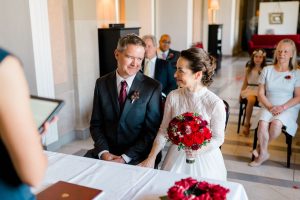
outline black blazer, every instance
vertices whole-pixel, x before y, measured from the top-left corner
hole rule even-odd
[[[140,72],[137,73],[132,84],[125,103],[123,112],[121,114],[118,101],[118,94],[116,82],[116,72],[114,71],[98,79],[95,86],[93,108],[90,124],[90,129],[91,135],[94,141],[94,149],[92,150],[93,156],[97,158],[99,153],[104,150],[107,150],[116,155],[120,155],[125,154],[131,158],[132,158],[130,164],[137,164],[147,158],[159,128],[161,117],[160,102],[161,104],[161,84],[158,82],[144,75]],[[139,98],[132,103],[130,98],[134,91],[139,91]]]
[[[176,68],[174,72],[174,69],[168,61],[161,59],[157,58],[155,64],[154,79],[158,80],[162,85],[162,92],[167,95],[169,94],[169,92],[175,89],[177,89],[177,85],[176,81],[174,77],[174,74],[176,70]],[[144,63],[143,61],[142,68],[143,70],[144,68]]]

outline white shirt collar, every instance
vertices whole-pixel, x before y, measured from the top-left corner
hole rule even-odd
[[[152,65],[154,63],[155,64],[157,57],[156,55],[155,57],[154,57],[151,59],[146,58],[145,61],[151,61]]]
[[[167,56],[169,52],[169,48],[167,51],[163,52],[162,50],[158,48],[157,51],[158,57],[162,59],[162,54],[165,53],[166,57]]]
[[[136,75],[136,74],[131,76],[126,79],[125,79],[118,74],[117,69],[116,72],[116,78],[117,86],[118,94],[121,88],[121,83],[124,79],[127,83],[127,89],[126,87],[127,92],[127,94],[130,89],[134,79]]]

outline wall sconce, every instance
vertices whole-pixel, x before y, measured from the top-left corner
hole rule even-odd
[[[216,24],[216,11],[219,10],[219,1],[217,0],[210,0],[209,5],[209,9],[211,10],[212,16],[212,24]]]

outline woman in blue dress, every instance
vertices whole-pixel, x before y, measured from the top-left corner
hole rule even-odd
[[[294,137],[297,129],[297,119],[299,110],[300,94],[300,76],[296,58],[297,51],[294,42],[289,39],[284,39],[279,42],[275,51],[274,60],[274,65],[269,66],[264,68],[259,79],[259,84],[258,99],[263,106],[259,112],[258,138],[260,145],[260,150],[253,150],[253,155],[256,157],[254,161],[248,164],[253,167],[259,166],[269,158],[268,147],[269,143],[280,135],[283,125],[286,126],[287,133]]]
[[[29,92],[24,74],[19,60],[7,52],[0,48],[0,89],[1,93],[0,98],[0,158],[1,162],[0,173],[0,200],[23,200],[36,199],[30,190],[30,186],[35,186],[39,184],[43,177],[47,166],[47,159],[43,152],[40,135],[39,135],[31,112],[30,105]]]

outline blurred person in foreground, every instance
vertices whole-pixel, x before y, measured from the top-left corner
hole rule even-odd
[[[3,200],[28,200],[35,199],[35,197],[30,190],[30,186],[35,187],[42,181],[47,167],[47,158],[43,151],[41,141],[41,137],[38,132],[32,113],[31,113],[29,89],[25,77],[20,61],[14,56],[8,52],[0,48],[0,89],[1,93],[0,98],[0,158],[1,162],[0,179],[0,199]],[[45,132],[48,129],[49,123],[44,126]]]

